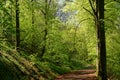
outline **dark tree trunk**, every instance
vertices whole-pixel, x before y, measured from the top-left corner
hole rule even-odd
[[[41,10],[42,14],[44,15],[44,23],[45,23],[45,27],[44,27],[44,36],[43,36],[43,41],[44,42],[42,48],[41,54],[38,54],[39,57],[43,57],[47,50],[47,48],[46,47],[47,45],[46,44],[47,43],[48,27],[50,26],[50,21],[52,19],[55,18],[55,15],[54,14],[57,12],[54,13],[54,12],[52,12],[51,4],[52,6],[53,7],[54,4],[51,3],[54,3],[54,0],[52,1],[52,0],[44,0],[45,3],[44,10]],[[52,13],[51,13],[52,12]],[[52,24],[52,23],[51,23]]]
[[[20,31],[19,18],[19,0],[16,0],[16,6],[15,4],[16,11],[15,9],[16,13],[16,50],[19,50],[20,42]]]
[[[37,55],[40,57],[43,57],[46,51],[46,43],[48,32],[48,28],[47,30],[48,24],[47,20],[48,21],[49,21],[48,18],[49,17],[48,14],[48,0],[45,0],[45,6],[44,11],[45,11],[43,15],[44,15],[45,22],[45,26],[43,39],[44,43],[43,45],[41,54]]]
[[[107,76],[106,63],[106,47],[105,34],[104,19],[104,0],[96,0],[96,14],[97,12],[96,17],[96,23],[97,35],[98,49],[98,79],[101,80],[107,80]]]
[[[34,25],[34,0],[31,0],[32,6],[32,28]]]
[[[31,0],[31,8],[32,6],[31,11],[31,28],[33,32],[35,29],[35,24],[34,26],[35,22],[35,18],[34,14],[35,12],[34,11],[35,7],[34,9],[35,2],[34,4],[35,0]],[[32,39],[31,44],[32,42],[30,50],[31,53],[35,53],[36,49],[35,36],[35,34],[32,34]]]

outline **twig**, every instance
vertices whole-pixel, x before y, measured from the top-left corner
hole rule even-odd
[[[92,0],[89,0],[90,5],[95,16],[96,13],[91,1]]]
[[[88,12],[93,16],[95,15],[90,11],[84,7],[82,8],[84,9]]]

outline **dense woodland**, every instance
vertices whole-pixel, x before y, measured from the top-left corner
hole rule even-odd
[[[88,68],[96,69],[96,75],[98,78],[98,80],[120,80],[120,39],[120,0],[0,0],[0,80],[55,80],[56,77],[63,74],[71,72],[75,70],[80,70]]]

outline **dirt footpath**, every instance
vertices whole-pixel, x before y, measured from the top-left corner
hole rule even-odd
[[[70,73],[65,74],[57,77],[55,80],[97,80],[96,74],[95,73],[96,71],[92,69],[83,69],[85,70],[80,70],[74,71]]]

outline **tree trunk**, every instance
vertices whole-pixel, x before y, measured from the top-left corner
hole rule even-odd
[[[16,13],[16,50],[18,51],[19,50],[20,42],[20,30],[19,25],[20,27],[19,22],[19,0],[16,0],[16,6],[15,4],[16,11],[15,9]]]
[[[105,35],[104,20],[104,0],[96,0],[96,14],[97,12],[96,17],[96,23],[97,35],[98,49],[98,79],[101,80],[107,80],[107,76],[106,63],[106,46]]]
[[[31,4],[32,8],[32,12],[31,10],[32,14],[32,28],[34,25],[34,1],[32,0],[31,1],[32,6]]]
[[[48,22],[46,21],[50,21],[48,19],[49,15],[48,17],[48,0],[45,0],[45,5],[44,12],[45,10],[44,14],[45,26],[44,32],[43,41],[44,41],[41,54],[37,55],[42,58],[44,55],[46,51],[46,43],[48,32],[47,26],[48,28]]]

